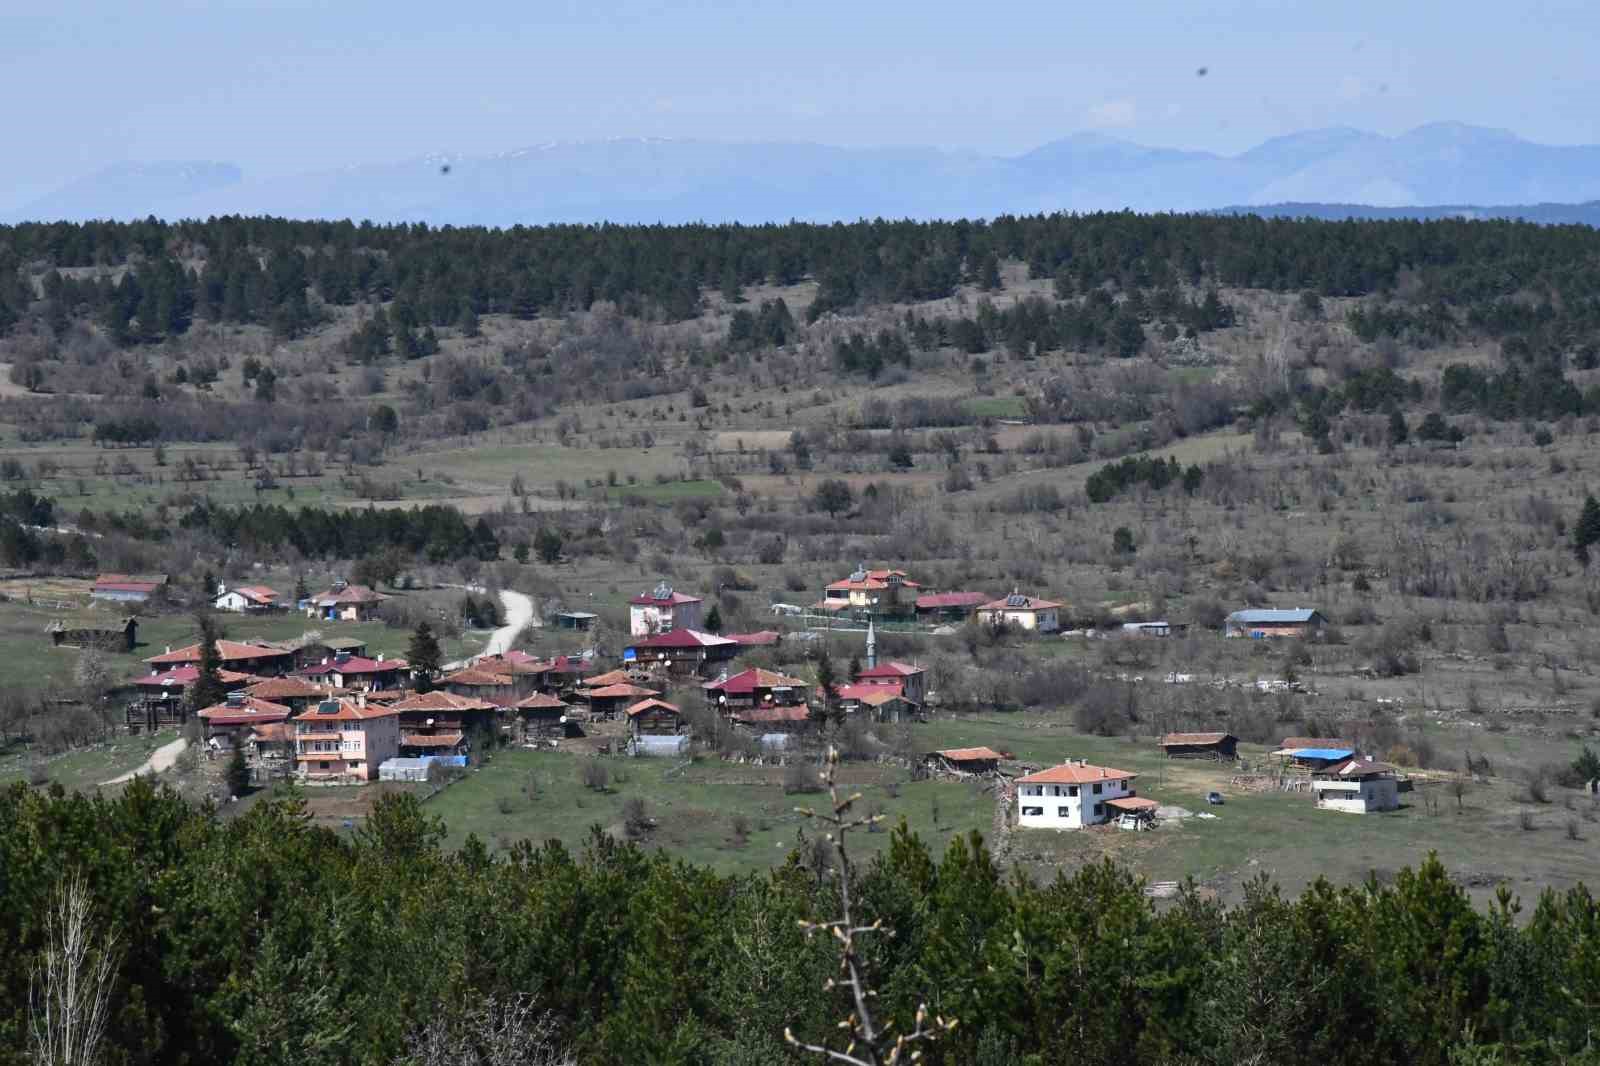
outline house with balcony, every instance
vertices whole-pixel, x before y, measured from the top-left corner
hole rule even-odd
[[[692,629],[676,629],[670,632],[636,639],[624,649],[623,662],[634,664],[653,673],[708,674],[718,665],[734,658],[742,649],[742,645],[730,639]]]
[[[401,757],[468,756],[468,739],[472,734],[492,731],[500,727],[501,709],[494,702],[441,690],[425,693],[412,693],[390,703],[389,708],[399,716]]]
[[[1401,786],[1398,770],[1394,766],[1370,760],[1353,757],[1312,772],[1311,787],[1318,809],[1361,814],[1398,809]]]
[[[334,693],[329,687],[312,683],[301,677],[290,675],[265,679],[246,686],[243,690],[248,697],[287,706],[295,713],[303,712],[311,704],[328,698]]]
[[[1078,759],[1015,779],[1020,828],[1077,829],[1103,823],[1121,814],[1128,813],[1145,817],[1152,816],[1157,805],[1154,801],[1138,796],[1132,782],[1139,775],[1128,771],[1093,765]]]
[[[920,709],[926,701],[926,670],[919,666],[896,661],[871,665],[859,672],[853,681],[854,685],[875,686],[894,689],[910,703]]]
[[[237,641],[219,638],[214,645],[222,668],[239,673],[247,673],[262,677],[283,675],[291,669],[296,655],[292,650],[263,641]],[[168,647],[164,652],[143,660],[155,670],[160,671],[191,665],[198,666],[202,656],[200,643],[175,649]]]
[[[669,583],[662,582],[649,592],[643,593],[630,599],[630,636],[645,637],[682,628],[690,629],[697,628],[702,624],[703,599],[675,591]]]
[[[806,703],[810,685],[804,680],[759,668],[751,668],[729,676],[725,674],[717,679],[701,685],[707,701],[724,713],[761,706],[787,706]]]
[[[910,580],[905,571],[889,569],[867,569],[862,565],[844,579],[828,584],[824,590],[824,598],[813,608],[827,612],[849,614],[856,617],[891,618],[909,618],[915,615],[917,598],[922,586]]]
[[[303,668],[299,673],[307,681],[337,690],[370,692],[399,690],[404,688],[410,677],[410,667],[404,659],[388,659],[381,653],[374,659],[341,652],[324,662]]]
[[[294,728],[296,775],[305,781],[326,783],[361,782],[377,779],[380,764],[399,755],[400,742],[399,715],[393,708],[371,703],[360,692],[355,697],[325,700],[293,719]]]
[[[250,732],[258,726],[285,723],[295,712],[288,706],[248,696],[244,691],[228,692],[223,702],[198,710],[197,715],[202,722],[203,740],[210,750],[242,748],[248,740]]]

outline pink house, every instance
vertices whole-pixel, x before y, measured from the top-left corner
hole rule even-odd
[[[362,693],[354,698],[325,700],[294,719],[294,747],[297,776],[306,781],[331,782],[365,781],[378,779],[380,764],[400,753],[399,713],[392,708],[370,704]]]
[[[630,601],[630,636],[646,637],[679,629],[694,629],[701,625],[703,601],[699,598],[674,591],[671,586],[663,582],[652,591],[633,597]]]

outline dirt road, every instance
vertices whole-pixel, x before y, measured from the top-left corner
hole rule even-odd
[[[500,589],[499,594],[505,613],[505,624],[493,632],[485,648],[485,655],[498,655],[510,650],[515,640],[525,627],[537,624],[533,599],[527,595],[507,589]]]
[[[134,770],[101,783],[107,786],[125,783],[137,776],[149,773],[159,774],[172,767],[187,746],[187,741],[181,737],[166,744],[154,751],[146,762]]]

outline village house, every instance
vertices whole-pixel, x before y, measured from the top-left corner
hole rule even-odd
[[[763,737],[768,737],[801,733],[809,729],[812,721],[811,708],[803,704],[749,706],[733,710],[729,719],[735,724],[749,729]]]
[[[1062,604],[1014,592],[1002,599],[992,601],[977,609],[976,616],[980,623],[998,628],[1012,628],[1041,633],[1055,632],[1060,629],[1059,614]]]
[[[991,598],[986,592],[944,592],[918,595],[913,603],[917,622],[931,625],[950,624],[961,624],[972,618],[980,608],[990,602]]]
[[[251,731],[260,725],[279,724],[287,721],[294,712],[289,706],[251,697],[240,691],[228,692],[223,702],[202,709],[196,712],[202,723],[202,741],[212,750],[231,749],[244,746]]]
[[[521,724],[523,740],[546,739],[558,739],[581,735],[578,717],[573,708],[559,699],[546,693],[535,693],[515,703],[514,710]]]
[[[438,690],[425,693],[410,693],[388,705],[398,716],[400,732],[400,757],[463,757],[469,754],[468,738],[474,733],[491,732],[499,727],[500,707],[486,700]]]
[[[906,697],[901,687],[885,683],[873,684],[859,682],[835,687],[835,695],[838,708],[847,715],[860,714],[868,716],[874,721],[892,723],[920,717],[920,705],[913,702]]]
[[[681,733],[686,723],[679,707],[658,698],[649,698],[627,707],[626,714],[631,735],[636,739],[642,736],[669,736]]]
[[[330,659],[341,652],[356,656],[366,657],[368,653],[368,644],[366,640],[354,637],[338,636],[324,637],[319,635],[307,640],[295,647],[295,670],[320,663],[325,659]]]
[[[82,614],[54,619],[46,628],[55,647],[90,648],[116,652],[132,652],[135,646],[138,621],[133,617],[114,616],[109,613],[86,612]]]
[[[1009,757],[1005,754],[988,747],[974,747],[940,750],[929,753],[924,758],[924,767],[933,773],[980,774],[997,772],[1001,761]]]
[[[1237,738],[1227,732],[1198,732],[1194,733],[1167,733],[1158,741],[1168,759],[1202,759],[1231,762],[1237,759]]]
[[[1121,627],[1121,634],[1126,637],[1141,637],[1164,638],[1171,636],[1174,631],[1183,632],[1186,628],[1186,624],[1174,624],[1164,620],[1158,621],[1124,622]]]
[[[675,591],[669,583],[661,582],[650,592],[641,594],[630,599],[630,636],[644,637],[679,629],[693,629],[702,626],[702,599]]]
[[[1227,616],[1224,623],[1224,636],[1231,638],[1248,637],[1252,639],[1283,637],[1317,639],[1324,634],[1328,620],[1316,609],[1296,608],[1292,609],[1248,609],[1237,611]]]
[[[1349,758],[1313,771],[1311,787],[1318,808],[1357,814],[1393,810],[1399,807],[1400,784],[1396,768],[1383,763],[1353,758]]]
[[[515,680],[509,672],[503,673],[474,665],[443,676],[435,683],[438,687],[449,693],[491,702],[498,705],[511,705],[522,693],[518,692]],[[531,675],[535,680],[538,675]]]
[[[809,692],[809,684],[803,680],[760,668],[751,668],[730,676],[725,674],[716,680],[703,684],[702,689],[708,701],[724,712],[759,706],[784,706],[805,703]]]
[[[131,575],[106,573],[99,575],[91,588],[90,599],[122,603],[145,603],[164,594],[168,580],[165,575]]]
[[[759,630],[754,632],[744,633],[727,633],[722,635],[744,648],[774,647],[779,644],[783,636],[779,631],[765,630]]]
[[[132,684],[139,697],[128,707],[127,724],[136,731],[142,726],[153,730],[164,724],[182,723],[187,721],[187,696],[189,689],[199,677],[199,666],[191,664],[149,674],[132,680]],[[250,683],[258,680],[251,675],[224,669],[218,671],[219,680],[225,685],[232,687]]]
[[[575,696],[586,701],[591,719],[607,720],[615,717],[640,700],[662,695],[661,691],[627,682],[620,682],[611,685],[595,686],[579,686]]]
[[[390,598],[366,586],[337,583],[330,588],[311,597],[306,601],[305,610],[307,616],[328,621],[344,621],[359,622],[373,619],[379,606]]]
[[[278,601],[278,592],[266,586],[244,586],[231,589],[219,585],[213,605],[216,610],[240,613],[262,613],[278,609],[282,606]]]
[[[879,686],[893,688],[909,702],[920,709],[926,703],[926,671],[921,667],[900,662],[892,661],[887,663],[870,665],[858,673],[853,684]],[[869,664],[873,657],[869,651]]]
[[[1080,759],[1017,778],[1018,824],[1024,828],[1075,829],[1102,823],[1123,813],[1147,816],[1157,807],[1154,801],[1137,796],[1131,782],[1138,774],[1122,770],[1091,765]]]
[[[310,682],[328,686],[336,690],[372,692],[397,690],[405,687],[410,677],[410,667],[404,659],[387,659],[381,652],[375,659],[351,655],[341,652],[324,662],[304,668],[298,673]]]
[[[400,736],[397,713],[392,708],[369,703],[362,694],[350,698],[326,700],[293,719],[295,727],[295,757],[298,776],[307,781],[332,783],[369,781],[378,778],[381,763],[398,755]]]
[[[730,660],[740,652],[742,646],[730,639],[692,629],[677,629],[670,632],[637,639],[623,650],[624,662],[635,662],[653,672],[664,670],[668,672],[705,674],[719,664]]]
[[[330,697],[333,693],[329,687],[313,684],[301,677],[290,675],[262,680],[246,686],[243,691],[249,697],[287,706],[296,713],[304,711],[310,704]]]
[[[510,685],[511,695],[508,703],[539,690],[549,670],[549,664],[538,661],[523,653],[509,653],[502,655],[480,656],[472,661],[469,668],[476,671],[500,676]]]
[[[910,616],[915,614],[915,599],[921,586],[908,578],[904,571],[887,569],[869,570],[862,566],[843,579],[826,586],[823,599],[813,607],[827,612],[848,612],[861,617],[893,618]]]
[[[284,770],[293,767],[294,742],[293,723],[286,721],[277,723],[263,724],[253,727],[247,739],[245,748],[247,757],[263,768],[266,776],[276,776]]]
[[[265,642],[246,642],[218,639],[214,644],[221,665],[229,670],[261,676],[279,676],[289,671],[294,661],[294,654],[291,650]],[[174,650],[169,647],[165,652],[143,660],[155,670],[200,664],[201,659],[201,646],[197,643]]]

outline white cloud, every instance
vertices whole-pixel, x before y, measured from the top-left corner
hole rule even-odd
[[[1085,114],[1086,124],[1092,128],[1104,128],[1125,127],[1134,124],[1138,118],[1138,104],[1133,98],[1122,98],[1099,103],[1089,108]]]

